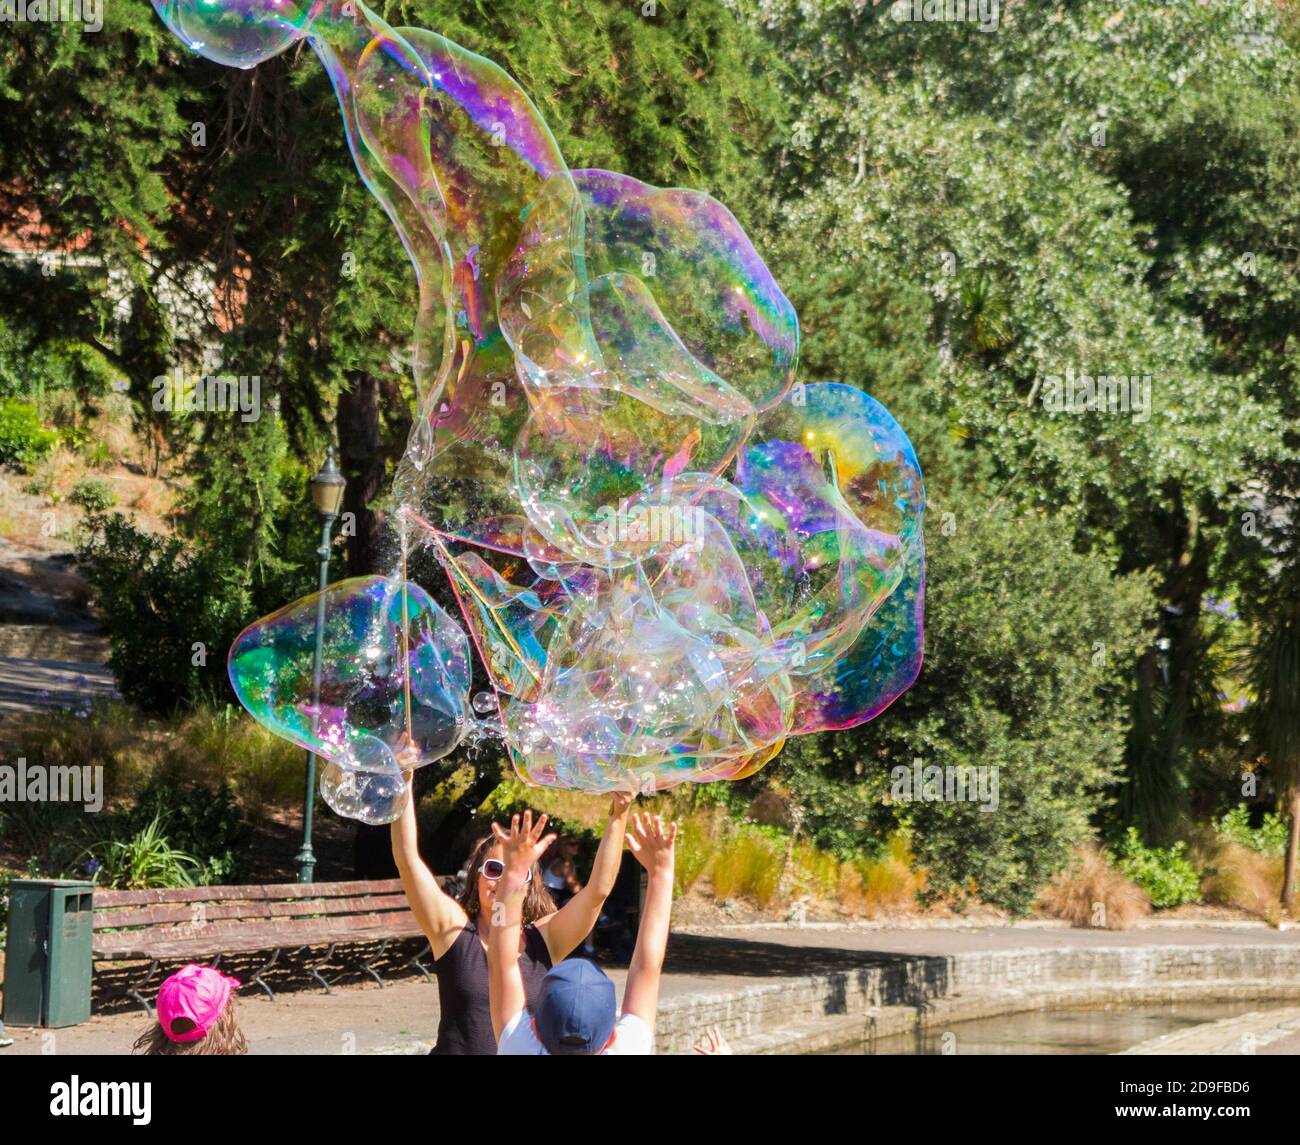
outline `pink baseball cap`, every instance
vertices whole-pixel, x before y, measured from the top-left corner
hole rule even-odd
[[[168,1038],[175,1042],[192,1042],[203,1039],[220,1018],[231,995],[241,985],[238,980],[224,975],[212,967],[189,964],[166,979],[160,987],[157,1002],[157,1017]],[[173,1027],[181,1019],[193,1024],[177,1033]]]

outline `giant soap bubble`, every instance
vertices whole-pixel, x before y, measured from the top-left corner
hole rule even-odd
[[[570,169],[536,107],[506,71],[429,30],[390,27],[360,0],[153,0],[165,20],[194,52],[245,68],[305,39],[331,76],[358,171],[397,229],[414,265],[420,294],[410,361],[420,407],[394,486],[401,575],[342,583],[324,594],[327,659],[319,705],[311,705],[311,645],[321,598],[310,598],[250,627],[231,650],[231,675],[242,702],[267,726],[326,757],[326,798],[343,813],[376,821],[401,809],[393,772],[450,752],[477,720],[489,721],[527,781],[592,792],[743,778],[776,757],[789,736],[852,727],[874,718],[912,683],[921,665],[924,605],[923,482],[909,439],[882,405],[853,385],[797,383],[797,315],[738,222],[721,203],[696,190],[654,188],[622,173]],[[466,627],[456,627],[404,573],[416,548],[428,548],[446,574]],[[481,674],[472,703],[468,645],[473,641]],[[395,620],[397,601],[414,612]]]
[[[321,791],[335,810],[366,821],[389,822],[404,806],[405,788],[397,758],[407,769],[440,759],[459,745],[474,722],[469,712],[469,643],[462,629],[415,583],[375,576],[345,580],[299,601],[250,626],[235,640],[228,658],[229,675],[239,700],[261,725],[326,759]],[[317,676],[316,646],[319,629],[322,652]]]

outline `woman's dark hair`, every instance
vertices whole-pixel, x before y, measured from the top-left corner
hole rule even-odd
[[[480,907],[478,889],[481,867],[496,840],[492,835],[480,839],[474,846],[467,862],[465,886],[458,901],[471,920],[477,921]],[[556,904],[544,884],[540,867],[535,862],[522,910],[523,923],[527,925],[556,911]]]
[[[215,1056],[242,1055],[248,1053],[247,1041],[237,1021],[235,1000],[232,996],[228,1001],[218,1020],[203,1038],[189,1042],[177,1042],[170,1039],[161,1024],[157,1021],[137,1039],[133,1046],[133,1052],[153,1056]]]

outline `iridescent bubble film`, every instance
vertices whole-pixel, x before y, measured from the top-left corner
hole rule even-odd
[[[391,772],[396,754],[409,769],[441,758],[457,747],[469,730],[470,649],[464,631],[415,583],[377,576],[347,579],[305,598],[246,628],[231,646],[228,673],[239,700],[260,724],[342,768],[370,772]],[[316,675],[317,630],[321,643],[319,680]]]
[[[364,737],[354,742],[354,753],[351,763],[347,765],[332,761],[326,763],[320,776],[320,791],[323,799],[337,814],[372,825],[388,824],[400,817],[410,798],[410,787],[392,752],[382,740],[372,737]]]
[[[420,296],[409,356],[420,410],[393,488],[403,563],[426,547],[447,575],[465,627],[456,626],[405,576],[344,582],[325,593],[327,654],[319,705],[310,703],[317,598],[309,598],[249,628],[231,651],[231,675],[241,699],[261,722],[330,760],[326,796],[342,813],[377,821],[400,808],[392,772],[450,752],[478,719],[501,736],[519,774],[530,782],[594,792],[742,778],[772,760],[791,735],[852,727],[874,718],[912,683],[921,665],[924,605],[923,481],[908,438],[883,406],[852,385],[797,383],[797,315],[733,214],[706,193],[652,187],[622,173],[569,168],[536,106],[506,71],[429,30],[389,26],[359,0],[154,0],[161,15],[193,52],[247,68],[305,39],[330,74],[357,169],[396,227],[415,267]],[[470,701],[469,643],[481,677]],[[414,612],[395,620],[397,599]]]
[[[304,30],[326,5],[325,0],[153,0],[154,8],[168,26],[192,51],[216,62],[247,69],[277,54],[303,38]]]

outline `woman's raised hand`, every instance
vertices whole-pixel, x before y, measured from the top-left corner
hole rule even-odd
[[[420,762],[421,752],[419,745],[404,735],[399,740],[394,755],[395,761],[404,774],[404,778],[409,782],[414,770]]]

